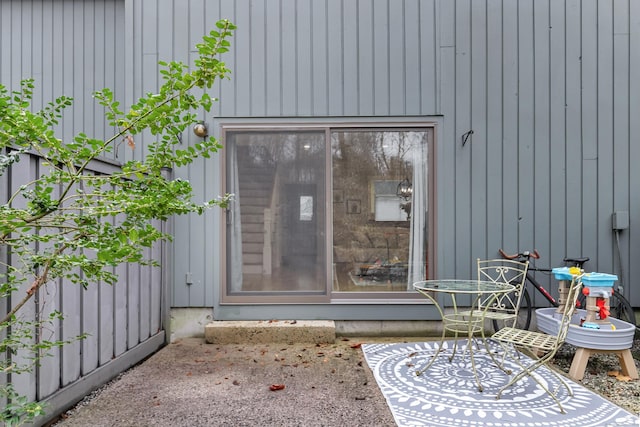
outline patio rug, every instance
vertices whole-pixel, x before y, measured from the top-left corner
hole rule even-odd
[[[426,342],[363,344],[362,348],[367,362],[399,426],[468,426],[517,427],[540,426],[559,426],[574,427],[639,426],[640,422],[637,417],[573,381],[568,381],[574,393],[572,398],[562,386],[559,398],[567,413],[561,414],[557,405],[537,384],[533,379],[526,377],[505,391],[499,400],[495,398],[498,390],[509,381],[509,376],[495,366],[486,351],[475,352],[476,367],[485,391],[478,391],[468,357],[457,356],[449,363],[453,341],[446,341],[446,352],[440,354],[432,366],[420,376],[415,375],[416,367],[423,367],[437,350],[438,342]],[[556,382],[547,368],[540,368],[537,375],[545,381]],[[506,362],[507,367],[517,372],[517,365]],[[460,343],[458,349],[466,349],[466,341]]]

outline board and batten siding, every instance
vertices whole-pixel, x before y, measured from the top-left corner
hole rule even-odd
[[[18,89],[21,79],[34,78],[33,108],[39,110],[61,95],[72,97],[74,101],[55,130],[57,137],[70,141],[79,131],[104,140],[115,133],[105,120],[103,108],[91,97],[95,90],[111,87],[117,99],[126,100],[127,60],[125,0],[98,0],[92,1],[70,0],[2,0],[0,4],[0,82],[11,90]],[[103,283],[92,285],[86,290],[65,281],[50,282],[38,292],[38,298],[23,307],[20,313],[26,318],[55,310],[63,311],[65,319],[55,324],[49,339],[70,339],[80,334],[87,334],[87,338],[52,351],[52,356],[44,358],[32,374],[14,375],[10,378],[18,392],[31,398],[48,402],[47,415],[35,424],[44,423],[120,372],[146,358],[165,343],[164,323],[167,310],[162,304],[166,299],[166,279],[159,268],[135,265],[123,265],[117,268],[119,282],[112,287]],[[46,169],[41,157],[25,154],[0,179],[0,200],[4,201],[23,184],[32,181]],[[110,157],[90,165],[87,173],[108,174],[118,170],[118,165],[125,157],[126,144],[116,141],[117,146]],[[148,250],[146,255],[158,260],[166,258],[166,248],[159,244]],[[19,301],[26,285],[14,297],[0,301],[0,309],[4,312]],[[4,263],[11,260],[4,249],[0,247],[0,260]],[[157,222],[156,227],[166,227]]]
[[[616,211],[629,212],[630,227],[618,234],[627,296],[640,267],[634,261],[640,254],[639,233],[633,226],[640,220],[639,173],[632,162],[640,156],[640,147],[633,137],[639,133],[640,84],[633,76],[640,75],[640,4],[631,0],[247,0],[224,1],[124,0],[115,3],[124,7],[122,32],[124,87],[126,102],[158,86],[157,61],[177,59],[192,65],[195,55],[193,47],[219,18],[228,18],[239,26],[225,60],[234,73],[211,93],[220,98],[212,114],[218,118],[307,118],[392,117],[440,118],[436,136],[437,270],[440,277],[472,276],[475,257],[497,257],[497,247],[512,251],[537,247],[544,257],[540,264],[557,265],[565,254],[591,256],[588,269],[621,274],[610,216]],[[177,306],[217,306],[219,279],[219,212],[213,211],[204,216],[177,219],[175,229],[172,305]],[[220,194],[219,157],[174,173],[190,180],[203,200]],[[24,58],[39,55],[8,48],[15,42],[2,38],[2,77],[15,81]],[[1,3],[3,32],[8,21],[21,22],[7,17],[7,11],[21,8],[18,17],[37,16],[39,8],[60,2],[7,1]],[[59,13],[79,27],[82,14],[65,2],[67,9]],[[51,48],[61,50],[70,26],[54,26],[59,41]],[[108,1],[80,2],[84,11],[106,5]],[[630,295],[635,306],[640,305],[640,291]],[[33,40],[34,32],[20,32],[18,37]],[[463,147],[461,137],[472,129],[473,133]],[[195,140],[194,135],[185,135],[185,144]],[[194,284],[185,284],[188,272]],[[211,125],[213,117],[202,116]]]
[[[143,76],[153,75],[155,59],[178,59],[192,64],[192,51],[187,50],[222,17],[238,24],[231,51],[223,58],[234,73],[213,92],[220,98],[212,114],[221,120],[246,118],[335,119],[413,116],[426,121],[438,116],[441,124],[436,131],[437,270],[440,277],[472,277],[475,258],[497,257],[498,247],[510,252],[537,248],[543,255],[540,266],[557,266],[565,256],[589,256],[588,270],[615,273],[622,277],[626,294],[639,307],[640,293],[635,278],[640,272],[640,230],[633,225],[640,223],[640,169],[633,166],[640,157],[640,81],[633,77],[640,75],[640,2],[629,0],[334,0],[133,1],[134,60],[155,56],[136,68],[136,88],[143,86]],[[176,258],[173,306],[217,305],[219,258],[217,213],[208,218],[179,219],[176,224]],[[179,172],[211,196],[219,193],[218,158]],[[619,232],[621,268],[611,221],[613,212],[629,212],[630,227]],[[191,273],[195,284],[185,285],[185,273]],[[473,130],[463,147],[463,135]]]

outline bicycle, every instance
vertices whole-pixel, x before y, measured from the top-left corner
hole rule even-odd
[[[551,274],[552,269],[548,268],[540,268],[533,265],[532,260],[540,259],[540,255],[537,250],[520,252],[516,254],[510,255],[500,249],[498,251],[503,258],[522,262],[529,261],[529,267],[526,276],[526,282],[530,283],[552,306],[558,307],[559,303],[544,286],[540,284],[530,272],[539,272]],[[636,327],[636,331],[639,329],[636,323],[634,311],[627,299],[615,288],[609,300],[610,306],[610,316],[628,322]],[[531,305],[531,298],[526,286],[523,289],[523,294],[520,301],[520,305],[516,322],[516,327],[523,329],[529,329],[531,321],[533,308]],[[562,260],[569,267],[577,267],[583,270],[583,265],[590,259],[586,257],[573,258],[567,257]],[[586,296],[581,293],[578,299],[577,308],[585,307]],[[500,327],[498,322],[494,319],[493,327],[496,332]]]

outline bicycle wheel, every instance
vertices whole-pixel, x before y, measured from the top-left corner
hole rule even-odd
[[[609,299],[610,309],[610,316],[624,321],[637,327],[634,311],[630,304],[623,295],[618,292],[614,292]],[[579,303],[579,308],[586,309],[586,296],[581,293],[578,299]]]
[[[527,289],[525,287],[523,290],[523,294],[520,301],[520,306],[518,311],[518,315],[515,326],[516,328],[528,330],[531,322],[532,312],[531,299]],[[500,329],[505,326],[511,326],[509,321],[505,322],[494,319],[492,321],[494,333]]]

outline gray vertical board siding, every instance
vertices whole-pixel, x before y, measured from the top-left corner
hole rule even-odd
[[[99,308],[99,330],[98,335],[100,338],[98,361],[99,367],[109,362],[115,356],[114,345],[114,312],[114,301],[115,287],[101,281],[98,285],[99,299],[100,303]]]
[[[552,213],[549,197],[551,185],[551,167],[550,163],[551,149],[550,131],[551,121],[549,110],[551,95],[549,90],[550,84],[550,28],[549,1],[534,1],[532,14],[533,24],[533,45],[532,49],[533,59],[533,92],[532,96],[533,104],[533,154],[532,195],[533,199],[532,218],[534,238],[528,245],[533,245],[534,239],[537,246],[549,248],[551,239],[549,229]]]
[[[534,209],[535,173],[534,156],[536,142],[534,132],[534,59],[533,4],[534,0],[523,0],[518,2],[517,13],[517,131],[518,198],[518,237],[521,245],[530,245],[534,240]]]
[[[317,116],[327,115],[328,111],[328,68],[329,64],[327,60],[329,50],[328,39],[327,6],[326,2],[318,1],[312,1],[311,18],[311,22],[312,58],[311,78],[312,80],[312,115]]]
[[[462,147],[461,136],[472,127],[471,98],[471,56],[471,0],[455,1],[455,68],[449,71],[455,76],[455,90],[448,94],[454,98],[455,108],[451,113],[455,117],[454,138],[450,142],[454,147],[454,161],[455,179],[454,183],[455,203],[454,211],[449,213],[455,220],[455,271],[462,277],[471,277],[471,261],[472,257],[470,243],[472,232],[471,222],[474,208],[471,204],[471,183],[474,177],[471,176],[472,154],[471,143]]]
[[[437,266],[439,277],[452,277],[456,267],[456,248],[454,243],[456,236],[455,222],[445,218],[452,218],[456,208],[454,187],[456,179],[455,159],[457,150],[455,124],[455,91],[450,89],[455,88],[455,69],[456,63],[455,40],[455,2],[441,2],[438,17],[441,23],[440,42],[439,48],[440,54],[439,73],[441,77],[438,85],[449,89],[441,92],[439,108],[440,112],[443,116],[443,124],[438,139],[437,151],[442,162],[449,161],[448,167],[438,167],[443,163],[437,162],[437,185],[436,189],[437,228],[438,241],[442,242],[437,249]]]
[[[233,71],[233,79],[222,83],[220,115],[225,117],[268,116],[331,116],[410,115],[433,114],[436,102],[436,32],[435,1],[410,0],[405,3],[376,0],[358,2],[339,0],[313,1],[307,0],[247,1],[220,2],[220,17],[228,18],[238,25],[231,53],[223,58]],[[420,20],[421,15],[428,18],[426,24]]]
[[[99,356],[100,334],[99,325],[101,305],[99,287],[99,283],[95,283],[81,291],[81,332],[88,335],[81,343],[81,375],[86,375],[95,369],[99,366]],[[91,258],[95,258],[95,254],[91,253],[86,253],[87,257]],[[77,287],[80,285],[71,285]]]
[[[38,385],[37,394],[37,399],[41,399],[52,394],[57,391],[60,386],[61,371],[60,366],[61,350],[58,348],[53,348],[48,351],[49,355],[40,361],[35,373]],[[59,288],[61,284],[60,280],[56,280],[46,284],[39,290],[39,306],[42,313],[42,317],[46,317],[53,312],[60,309]],[[61,332],[60,328],[61,324],[60,320],[56,320],[48,327],[43,329],[42,334],[42,338],[46,340],[53,341],[59,340],[61,336]]]
[[[344,44],[342,8],[342,0],[326,0],[327,4],[327,41],[328,51],[326,60],[328,65],[327,78],[328,76],[328,115],[343,115],[344,107],[344,71],[343,56]],[[280,53],[285,57],[289,52],[284,52]],[[385,68],[389,64],[384,64]],[[380,68],[378,71],[383,72]]]
[[[9,261],[9,255],[7,249],[4,245],[0,245],[0,274],[6,274]],[[2,176],[0,179],[0,201],[5,202],[9,196],[9,180]],[[8,313],[10,301],[5,298],[0,298],[0,314]],[[3,383],[7,381],[7,374],[2,372],[0,375],[0,383]],[[0,354],[0,361],[5,362],[7,355],[5,351],[4,353]],[[6,331],[0,331],[0,339],[4,339],[6,336]],[[0,405],[6,405],[6,398],[0,397]],[[1,148],[0,153],[5,155],[6,151]]]
[[[421,51],[422,39],[420,17],[420,2],[417,0],[410,0],[406,2],[404,9],[403,37],[404,53],[404,84],[402,88],[405,95],[404,108],[408,111],[421,111],[421,99],[420,94],[422,93],[421,70]],[[424,29],[429,29],[426,25]]]
[[[298,0],[296,7],[296,24],[295,28],[296,52],[296,70],[297,74],[296,89],[296,105],[297,115],[308,116],[312,114],[313,103],[312,90],[313,86],[312,81],[313,72],[312,67],[312,59],[313,53],[311,48],[312,42],[312,23],[311,4],[312,0]]]
[[[47,396],[57,391],[60,385],[61,371],[60,372],[61,352],[60,348],[53,348],[48,351],[49,356],[42,359],[36,368],[35,374],[37,385],[37,399]],[[60,278],[44,284],[37,292],[35,303],[42,319],[46,318],[55,311],[60,311],[61,307],[61,302],[59,292],[61,282]],[[61,327],[62,323],[58,318],[51,322],[51,323],[40,329],[40,335],[38,339],[50,341],[56,341],[61,339]],[[37,159],[37,175],[40,176],[48,172],[51,166],[45,165],[43,159]],[[52,247],[50,243],[39,242],[39,250],[51,250]],[[60,187],[58,186],[53,189],[51,196],[52,198],[59,197],[60,193]]]
[[[630,120],[638,120],[638,116],[634,117],[629,116],[630,97],[629,86],[631,78],[639,78],[629,74],[630,47],[629,32],[629,6],[630,0],[614,0],[613,7],[613,48],[614,54],[613,69],[614,83],[613,87],[614,107],[613,115],[614,119],[613,125],[614,129],[613,150],[615,173],[613,184],[613,206],[611,210],[628,210],[630,197],[638,197],[637,190],[634,196],[630,196],[630,187],[632,183],[630,169],[636,159],[630,159],[629,153],[632,137],[638,144],[637,135],[631,135],[629,131]],[[617,272],[628,271],[629,264],[625,259],[620,265],[616,251],[614,248],[614,265]],[[620,244],[622,253],[629,253],[628,233],[620,233]],[[633,282],[626,281],[625,286],[625,296],[629,297],[630,286]],[[633,278],[627,274],[626,278]],[[634,293],[638,293],[637,289]]]
[[[502,66],[502,117],[501,122],[503,135],[502,144],[502,165],[503,170],[502,195],[502,219],[500,223],[503,240],[503,247],[509,252],[516,252],[519,248],[519,228],[518,185],[520,180],[518,162],[519,158],[518,153],[518,99],[518,8],[517,2],[507,1],[503,3],[502,24],[502,41],[503,47],[501,60]],[[492,223],[489,227],[496,227],[499,223]]]
[[[135,347],[140,341],[140,305],[142,302],[140,296],[141,289],[138,285],[140,280],[140,264],[127,264],[126,274],[127,296],[127,348]]]
[[[598,18],[596,1],[582,1],[582,11],[580,19],[581,36],[581,50],[580,54],[581,66],[581,111],[582,121],[581,125],[583,170],[581,191],[586,195],[582,205],[582,214],[583,238],[581,248],[581,254],[595,257],[597,253],[600,231],[610,230],[610,225],[605,221],[598,225],[598,198],[593,196],[591,189],[596,188],[598,184],[598,159],[597,152],[598,148],[597,131],[597,24]]]
[[[114,286],[114,356],[117,357],[125,353],[128,348],[129,310],[130,304],[128,297],[127,265],[121,264],[115,268],[119,280]]]
[[[524,2],[490,0],[469,5],[466,1],[439,2],[440,70],[440,103],[445,125],[438,136],[438,150],[447,150],[438,172],[439,234],[438,263],[440,273],[456,275],[466,272],[463,260],[453,267],[451,259],[465,258],[486,243],[485,256],[494,256],[499,246],[511,251],[539,248],[545,265],[559,265],[564,256],[588,255],[594,260],[588,267],[604,272],[616,269],[613,235],[610,228],[610,216],[615,209],[626,210],[634,198],[634,181],[629,161],[634,145],[631,140],[630,105],[635,96],[631,61],[638,59],[629,33],[638,32],[637,8],[631,8],[630,2],[528,1]],[[459,139],[466,123],[477,131],[471,139],[473,154],[469,159],[459,148]],[[626,232],[622,232],[623,269],[635,247]],[[452,223],[443,218],[454,211],[456,220]],[[483,79],[483,56],[486,60],[486,75]],[[453,58],[448,50],[452,46],[456,49]],[[480,143],[486,145],[486,152],[477,147]],[[470,110],[460,104],[470,102]],[[472,35],[469,47],[468,30]]]
[[[374,42],[374,35],[376,31],[373,19],[374,10],[372,2],[359,2],[357,5],[358,18],[357,25],[357,38],[358,46],[357,53],[358,75],[357,85],[359,94],[358,103],[358,115],[369,116],[373,115],[375,94],[374,77],[375,73],[374,60],[376,52]]]
[[[61,339],[72,341],[61,348],[61,385],[66,386],[79,379],[81,375],[82,349],[83,344],[75,339],[82,333],[83,324],[82,319],[83,312],[82,307],[83,298],[82,287],[77,284],[72,283],[69,279],[63,278],[61,284],[59,291],[61,298],[60,310],[64,315],[61,327],[62,334]],[[77,184],[71,189],[71,193],[76,192]],[[79,268],[74,270],[74,273],[81,274]]]
[[[297,71],[297,41],[296,36],[297,16],[296,12],[297,0],[281,0],[280,43],[280,48],[284,54],[280,57],[281,97],[282,95],[281,115],[288,116],[297,115],[297,99],[296,95],[298,91]],[[236,58],[236,63],[239,67],[242,64]],[[237,99],[238,105],[243,100],[239,98]]]
[[[251,52],[251,38],[253,31],[238,31],[233,39],[232,47],[234,54],[233,74],[234,100],[237,107],[233,115],[248,116],[252,115],[252,108],[250,95],[252,90],[251,81],[251,55],[241,54],[237,54],[240,52]],[[251,17],[250,4],[249,0],[240,0],[236,2],[236,10],[234,23],[242,28],[251,28]],[[200,27],[199,34],[195,32],[192,40],[195,41],[208,29]],[[210,26],[214,23],[210,22],[206,24]],[[296,38],[289,35],[291,40]]]
[[[151,259],[156,260],[160,263],[160,267],[152,267],[150,273],[150,307],[149,311],[150,321],[150,337],[158,333],[162,330],[163,324],[162,326],[163,298],[168,297],[163,293],[162,268],[166,267],[163,262],[162,257],[162,243],[157,243],[152,246],[150,255]],[[155,221],[154,227],[160,227],[165,225]]]
[[[389,79],[390,59],[389,33],[395,29],[389,22],[389,0],[373,0],[373,22],[374,62],[373,60],[374,84],[374,106],[373,115],[390,115],[390,83]],[[333,18],[329,16],[329,21]]]
[[[566,143],[567,162],[565,166],[567,171],[566,182],[567,191],[566,212],[567,253],[582,253],[582,237],[583,223],[582,208],[586,196],[582,191],[582,180],[584,168],[582,138],[581,79],[581,61],[580,0],[566,0],[565,55],[566,70],[567,76],[565,89],[566,93]]]
[[[341,23],[343,35],[342,56],[344,88],[342,92],[343,102],[343,110],[342,114],[348,116],[357,116],[359,113],[359,104],[358,100],[359,86],[359,40],[358,35],[359,29],[358,10],[359,6],[358,2],[351,2],[347,1],[342,3]]]
[[[12,51],[12,45],[13,39],[11,36],[14,32],[12,28],[12,16],[11,12],[12,2],[0,2],[0,23],[2,30],[3,37],[0,38],[0,82],[5,85],[13,86],[17,83],[12,80],[11,71],[11,66],[12,62],[10,55]]]
[[[626,288],[633,289],[630,293],[631,304],[635,307],[640,306],[640,294],[638,282],[628,280],[634,277],[640,277],[640,263],[636,262],[640,257],[640,227],[634,226],[640,222],[640,168],[631,166],[630,171],[629,207],[630,217],[630,223],[635,225],[625,231],[627,239],[628,256],[623,259],[628,267],[625,271],[627,280],[624,284]],[[631,136],[629,155],[630,163],[640,159],[640,144],[637,137],[640,133],[640,98],[640,78],[631,78],[629,82],[629,92],[635,96],[630,96],[629,118],[631,117],[629,132]],[[630,76],[640,76],[640,2],[633,1],[629,3],[630,9],[630,63],[629,72]]]
[[[6,0],[0,6],[0,17],[3,29],[0,44],[0,83],[15,90],[23,78],[35,78],[35,85],[32,108],[39,109],[62,94],[74,98],[74,108],[66,112],[67,119],[61,127],[66,127],[65,138],[85,130],[88,135],[103,139],[113,135],[113,129],[107,126],[102,107],[98,106],[92,96],[95,90],[104,88],[107,82],[119,97],[124,95],[121,83],[124,79],[124,73],[117,74],[117,65],[122,63],[124,49],[118,44],[119,32],[114,30],[119,10],[124,2],[120,0],[104,0],[96,2],[85,2],[77,0],[56,1]]]
[[[279,97],[277,93],[281,86],[279,82],[275,83],[274,79],[280,79],[280,56],[279,52],[274,50],[275,46],[279,46],[279,37],[276,43],[272,40],[267,40],[267,55],[268,67],[267,71],[268,87],[267,97],[271,96],[275,97],[268,107],[275,108],[280,112]],[[220,110],[218,114],[222,116],[236,116],[237,112],[236,85],[235,78],[220,84]],[[236,1],[220,1],[219,8],[220,18],[228,19],[233,23],[236,19]],[[238,50],[234,47],[236,40],[232,40],[232,50],[225,55],[223,60],[234,76],[238,72],[236,65],[237,56],[246,57],[245,53],[236,51]],[[270,13],[272,18],[279,17],[279,1],[275,1],[265,10]],[[208,27],[213,28],[215,20],[208,22]],[[247,27],[245,33],[251,31]]]
[[[597,64],[598,86],[596,93],[597,99],[598,181],[597,191],[598,201],[598,218],[606,218],[611,215],[614,204],[613,186],[615,185],[614,174],[613,140],[615,135],[614,124],[614,96],[613,87],[614,83],[613,64],[614,57],[613,40],[613,2],[598,2],[597,17]],[[597,263],[590,263],[589,268],[601,271],[607,266],[613,267],[614,253],[610,244],[611,224],[602,220],[599,229],[598,241],[602,243],[598,245]]]
[[[19,163],[22,167],[12,167],[6,172],[10,174],[11,192],[16,191],[19,187],[32,181],[37,175],[37,159],[32,158],[27,154],[21,154]],[[35,375],[31,373],[10,373],[10,380],[13,384],[17,393],[25,396],[31,400],[35,399],[37,387]],[[24,298],[31,284],[30,276],[26,276],[22,285],[11,295],[9,307],[11,310],[18,305]],[[25,322],[35,320],[38,309],[35,304],[35,299],[31,298],[20,310],[21,317],[17,317]],[[13,363],[22,366],[28,365],[30,355],[23,349],[19,349],[14,352],[7,352]],[[27,207],[27,201],[23,196],[18,196],[13,201],[13,206],[23,208]],[[23,324],[22,327],[31,329],[32,337],[27,337],[23,338],[26,342],[34,344],[35,327],[31,327]],[[16,254],[11,254],[9,258],[11,264],[20,264],[20,255]],[[19,276],[23,274],[26,275],[26,271],[22,270],[14,273]]]
[[[266,5],[262,2],[252,3],[248,20],[251,29],[250,36],[250,67],[247,71],[250,77],[249,87],[251,89],[249,94],[252,98],[248,105],[251,109],[251,115],[260,117],[266,115],[267,96],[266,91],[266,69],[267,57],[265,37],[266,19]],[[235,80],[235,74],[236,70],[231,78]],[[312,90],[311,83],[308,90]]]
[[[503,71],[502,64],[503,38],[501,30],[502,24],[502,0],[488,0],[486,8],[486,76],[487,80],[485,97],[486,111],[480,118],[473,123],[486,119],[486,162],[485,166],[487,174],[486,181],[487,224],[502,224],[503,215],[502,204],[503,200],[502,191],[502,183],[506,176],[502,164],[502,143],[503,139],[502,118],[503,111],[502,102],[502,77]],[[487,227],[486,257],[496,257],[496,249],[504,246],[501,227]],[[482,135],[474,134],[471,142],[474,147],[474,141],[482,140]],[[484,254],[474,252],[473,256],[477,258],[483,258]],[[512,248],[504,247],[509,252]]]
[[[488,193],[492,190],[488,185],[490,176],[496,172],[487,168],[489,146],[495,144],[497,141],[488,141],[487,134],[488,113],[487,108],[487,88],[488,84],[487,67],[487,39],[486,35],[487,21],[487,2],[475,2],[471,1],[469,5],[470,11],[469,29],[470,47],[473,54],[469,59],[470,80],[471,84],[470,91],[469,108],[472,115],[472,120],[468,128],[475,131],[461,150],[467,150],[472,158],[481,160],[470,164],[471,187],[470,202],[472,209],[470,224],[472,230],[476,230],[470,237],[470,252],[468,258],[471,266],[478,257],[487,253],[487,225],[489,208],[488,199]],[[475,274],[470,271],[469,278]],[[475,271],[475,265],[471,268]]]
[[[81,292],[82,333],[86,333],[87,337],[81,341],[81,356],[82,360],[81,365],[81,371],[82,375],[88,374],[99,366],[99,355],[100,335],[99,324],[101,305],[99,288],[99,284],[96,283]],[[108,309],[108,306],[103,307]]]
[[[139,342],[145,341],[150,335],[150,315],[151,293],[150,272],[151,266],[144,265],[140,267],[139,287],[140,291],[139,318],[139,322],[140,326],[139,331]],[[151,252],[149,248],[145,248],[143,256],[147,259],[149,258]]]
[[[550,27],[550,85],[549,89],[550,97],[550,165],[551,185],[549,197],[552,213],[549,225],[549,230],[552,241],[545,254],[543,251],[545,264],[549,265],[567,255],[566,246],[565,220],[566,212],[566,180],[567,174],[565,162],[567,157],[565,150],[566,133],[565,110],[565,83],[566,77],[565,54],[565,25],[564,2],[549,1]]]
[[[392,3],[390,0],[388,7],[388,17],[390,24],[388,35],[389,57],[389,63],[388,74],[386,77],[389,82],[389,115],[401,116],[407,114],[406,101],[407,96],[406,75],[406,54],[405,49],[414,44],[415,40],[407,38],[405,22],[406,17],[405,12],[405,2],[397,3]]]

